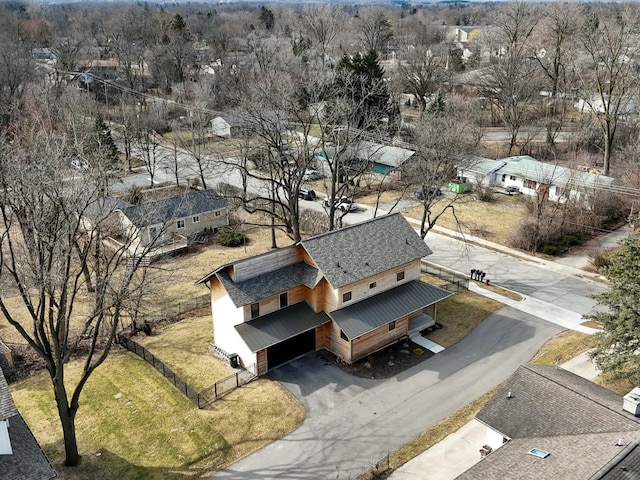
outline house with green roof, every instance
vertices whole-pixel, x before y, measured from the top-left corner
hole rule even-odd
[[[573,201],[586,207],[590,206],[594,195],[598,192],[612,192],[615,188],[615,179],[601,174],[593,169],[575,169],[537,160],[527,155],[523,155],[494,160],[486,158],[478,158],[468,166],[458,169],[458,175],[466,177],[471,184],[494,187],[510,192],[516,191],[529,196],[540,196],[552,201],[562,203]]]
[[[420,280],[421,259],[431,253],[430,249],[401,214],[391,214],[306,239],[288,247],[220,266],[197,282],[207,285],[211,292],[215,351],[247,368],[254,366],[257,374],[261,375],[280,364],[314,350],[327,349],[346,363],[351,363],[436,323],[437,303],[450,296],[449,292]]]

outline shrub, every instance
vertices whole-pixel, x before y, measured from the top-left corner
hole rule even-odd
[[[558,251],[558,247],[554,245],[544,245],[542,249],[542,253],[548,255],[554,256],[557,255]]]
[[[562,236],[562,243],[568,246],[574,246],[579,244],[580,242],[579,238],[576,235],[570,234]]]
[[[244,243],[246,239],[246,235],[243,233],[228,227],[219,230],[216,236],[217,240],[221,245],[231,247],[235,247],[240,245]]]
[[[592,265],[598,270],[608,267],[610,263],[608,259],[608,254],[612,252],[615,248],[611,249],[596,249],[588,252],[588,257]]]

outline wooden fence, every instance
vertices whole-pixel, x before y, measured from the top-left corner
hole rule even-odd
[[[222,396],[251,381],[256,378],[254,363],[247,368],[237,371],[233,374],[219,381],[199,392],[192,387],[163,362],[141,345],[124,335],[119,334],[117,338],[118,343],[137,355],[155,368],[160,373],[178,390],[200,409],[213,402]]]

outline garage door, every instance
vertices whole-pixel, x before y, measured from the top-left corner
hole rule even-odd
[[[310,330],[282,342],[267,349],[268,368],[271,369],[279,365],[304,354],[315,350],[315,329]]]

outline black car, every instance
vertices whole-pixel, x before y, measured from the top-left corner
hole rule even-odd
[[[439,187],[429,186],[424,188],[422,187],[418,188],[414,193],[414,195],[417,199],[422,200],[426,198],[438,196],[442,195],[442,191]]]
[[[298,197],[303,199],[306,200],[310,200],[312,201],[316,199],[316,192],[312,189],[308,187],[301,187],[298,191]]]

